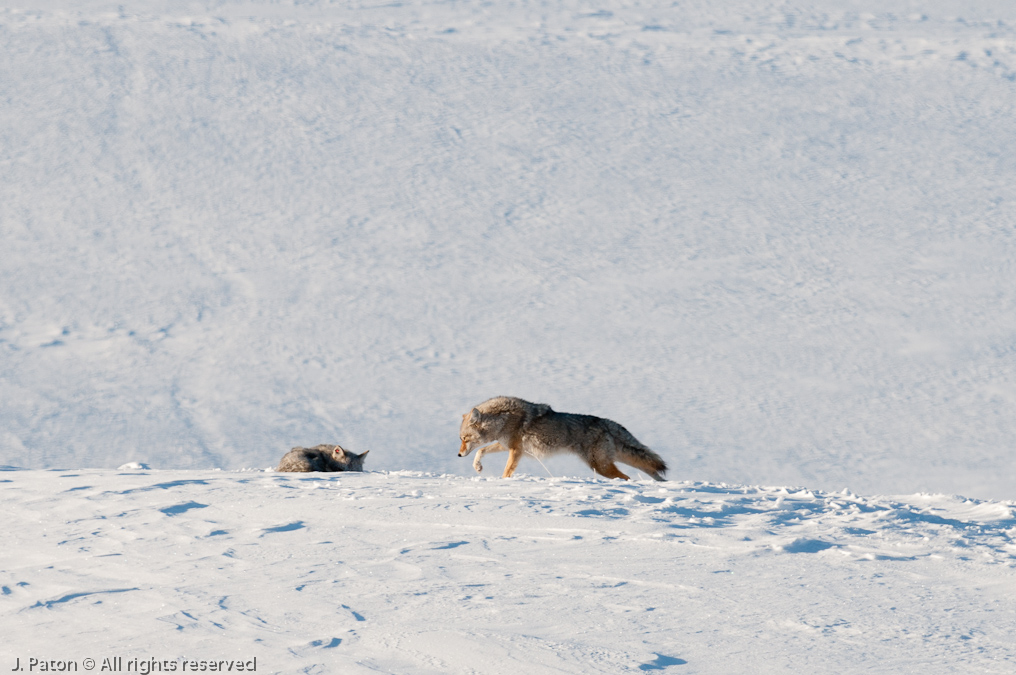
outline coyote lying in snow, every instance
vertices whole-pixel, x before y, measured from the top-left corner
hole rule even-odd
[[[283,457],[276,471],[281,472],[327,472],[350,471],[362,471],[364,459],[369,450],[358,455],[344,450],[340,445],[321,444],[312,448],[294,447]]]
[[[622,426],[611,420],[594,416],[555,412],[548,405],[533,403],[514,397],[495,397],[480,404],[464,415],[460,429],[460,457],[465,457],[474,449],[484,444],[493,443],[479,449],[473,463],[477,472],[482,471],[481,459],[485,454],[506,451],[510,454],[502,477],[512,477],[523,454],[530,454],[538,458],[561,452],[571,452],[579,456],[597,473],[608,478],[630,478],[617,468],[614,462],[619,461],[642,470],[657,481],[665,480],[666,465],[660,456],[644,445]]]

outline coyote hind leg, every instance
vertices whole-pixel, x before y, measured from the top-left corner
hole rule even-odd
[[[521,449],[508,448],[509,452],[509,458],[502,476],[504,478],[510,478],[515,471],[523,453]]]
[[[629,477],[619,470],[617,466],[612,462],[606,462],[597,464],[592,467],[595,472],[600,474],[609,479],[618,478],[625,480],[629,480]]]

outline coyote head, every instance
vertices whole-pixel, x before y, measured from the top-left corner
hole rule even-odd
[[[460,436],[461,444],[458,456],[465,457],[477,447],[496,439],[490,435],[493,430],[489,428],[489,421],[477,408],[473,408],[470,413],[464,414],[460,428]]]
[[[332,452],[333,466],[332,470],[341,471],[363,471],[363,466],[365,458],[369,451],[358,454],[346,451],[337,444]]]

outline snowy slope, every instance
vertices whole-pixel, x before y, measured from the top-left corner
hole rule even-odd
[[[0,663],[9,668],[39,660],[138,659],[172,663],[181,672],[183,661],[257,659],[257,672],[354,673],[798,673],[1011,673],[1016,659],[1012,636],[1016,628],[1016,504],[937,496],[863,497],[854,494],[693,482],[610,482],[600,479],[474,479],[412,472],[308,475],[250,472],[85,470],[4,472],[0,499],[5,521],[0,562],[2,573]]]
[[[806,3],[535,2],[91,2],[4,0],[0,13],[0,464],[37,468],[111,468],[138,458],[162,469],[268,467],[293,445],[338,442],[371,454],[374,469],[471,473],[455,456],[457,416],[487,397],[507,393],[617,420],[674,464],[673,478],[891,494],[923,491],[1009,499],[1016,461],[1016,306],[1013,259],[1016,212],[1016,12],[1010,2],[909,2],[888,14],[880,2]],[[580,466],[559,462],[551,472],[575,474]]]

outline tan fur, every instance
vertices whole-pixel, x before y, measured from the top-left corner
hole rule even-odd
[[[630,479],[616,467],[616,461],[636,467],[657,480],[662,480],[667,467],[660,456],[641,443],[622,426],[611,420],[594,416],[555,412],[547,405],[528,402],[514,397],[495,397],[480,404],[461,417],[459,457],[464,457],[481,445],[472,465],[478,472],[482,471],[482,456],[496,452],[509,452],[509,457],[502,476],[507,478],[513,475],[522,456],[528,454],[539,458],[562,452],[570,452],[579,456],[597,473],[608,478]]]

